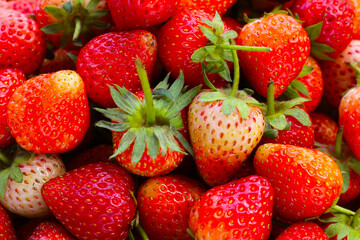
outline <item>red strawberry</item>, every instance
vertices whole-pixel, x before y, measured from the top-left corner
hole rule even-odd
[[[9,69],[0,69],[0,148],[7,148],[12,144],[14,140],[9,131],[7,127],[7,120],[6,111],[8,103],[12,95],[16,88],[20,86],[26,79],[23,72],[21,70]]]
[[[14,177],[12,172],[5,174],[6,169],[0,174],[5,177],[1,179],[6,181],[6,183],[1,190],[1,203],[10,211],[19,215],[30,218],[43,217],[50,215],[50,211],[43,199],[41,195],[41,188],[45,182],[66,172],[65,167],[59,156],[55,155],[48,155],[30,154],[28,152],[25,158],[20,160],[16,159],[14,161],[16,165],[12,164],[10,168],[10,172],[16,166],[18,169],[20,176]]]
[[[344,0],[340,1],[334,0],[325,1],[321,0],[295,0],[290,9],[293,15],[297,15],[308,32],[312,42],[311,47],[311,55],[322,60],[329,60],[329,58],[335,58],[343,51],[353,38],[354,20],[354,7],[350,0]],[[311,25],[312,29],[309,28]]]
[[[335,120],[334,120],[330,117],[329,116],[322,113],[314,112],[310,114],[312,121],[314,129],[315,137],[315,141],[320,143],[322,144],[331,145],[335,145],[336,139],[336,135],[338,130],[338,126]]]
[[[59,240],[75,240],[75,238],[60,224],[56,222],[45,221],[45,222],[40,223],[35,229],[31,236],[30,236],[28,240],[52,240],[50,239]]]
[[[136,92],[141,90],[141,85],[134,63],[135,58],[139,57],[144,64],[149,77],[151,76],[157,59],[157,43],[154,35],[147,31],[143,30],[135,30],[126,32],[114,32],[105,34],[97,37],[92,40],[81,50],[77,60],[77,71],[84,80],[87,92],[90,99],[104,107],[114,107],[115,104],[111,97],[109,89],[109,85],[113,86],[115,84],[125,88],[132,92]]]
[[[68,53],[74,55],[75,57],[80,53],[77,51],[72,51],[64,49],[56,49],[53,53],[54,55],[52,59],[49,59],[45,58],[39,70],[39,73],[50,73],[62,70],[75,70],[76,68],[74,61],[72,60],[68,54]]]
[[[237,45],[259,46],[270,47],[272,51],[265,53],[238,51],[241,68],[249,81],[256,91],[256,92],[265,97],[267,96],[267,87],[270,81],[274,81],[275,87],[275,98],[281,95],[300,72],[310,52],[310,40],[306,32],[300,24],[293,17],[283,14],[268,14],[260,19],[249,23],[244,26],[237,40]]]
[[[134,183],[132,177],[127,171],[115,164],[111,163],[99,163],[95,164],[90,164],[75,170],[69,172],[59,177],[53,179],[44,184],[42,190],[42,196],[52,212],[59,221],[75,236],[80,239],[87,239],[100,240],[111,239],[124,240],[128,235],[131,222],[135,217],[136,206],[133,195],[134,191]]]
[[[190,211],[195,202],[205,191],[204,187],[198,182],[189,178],[178,175],[171,175],[167,176],[159,177],[149,179],[141,185],[138,191],[137,198],[139,211],[140,223],[150,239],[175,240],[192,240],[191,236],[187,233]]]
[[[29,18],[21,12],[9,9],[1,9],[0,14],[0,68],[17,68],[22,70],[27,75],[34,73],[40,66],[44,58],[46,50],[45,38],[39,27],[35,21]]]
[[[11,220],[8,214],[1,204],[0,205],[0,223],[1,221],[0,230],[0,236],[2,240],[16,240],[17,238],[15,234],[15,231],[12,225]]]
[[[157,0],[149,1],[151,0],[139,1],[127,1],[107,0],[112,17],[118,29],[118,30],[141,29],[151,26],[163,23],[164,22],[171,17],[178,6],[179,0]]]
[[[28,80],[22,85],[16,89],[10,100],[7,110],[8,121],[7,122],[11,132],[19,145],[26,150],[38,153],[59,153],[68,151],[74,148],[80,143],[84,136],[89,125],[90,117],[88,102],[86,96],[84,84],[80,76],[73,71],[68,70],[47,74],[39,75]]]
[[[324,232],[317,224],[309,222],[300,222],[293,224],[287,228],[275,239],[278,240],[296,240],[300,239],[305,240],[327,240],[329,239],[325,234]]]
[[[356,74],[355,70],[350,67],[348,63],[357,64],[360,60],[360,40],[352,40],[346,48],[335,60],[335,62],[329,61],[323,62],[321,66],[322,68],[324,80],[324,95],[327,101],[334,107],[338,108],[341,100],[346,91],[356,86]]]
[[[180,0],[179,3],[179,7],[178,5],[177,12],[178,12],[186,10],[200,10],[205,11],[211,14],[215,14],[217,11],[220,15],[224,15],[236,2],[236,0],[223,1],[217,0]]]
[[[336,198],[339,197],[343,181],[341,171],[334,161],[326,154],[317,150],[288,145],[276,144],[264,144],[257,149],[254,159],[254,164],[257,174],[262,176],[268,178],[275,190],[275,197],[274,210],[281,218],[297,221],[310,217],[317,217],[324,213],[333,203]]]
[[[338,202],[338,204],[342,206],[347,204],[354,200],[359,196],[360,196],[360,173],[359,175],[356,171],[349,167],[349,186],[346,192],[342,193]],[[354,161],[359,161],[356,159],[354,159]]]
[[[206,192],[195,204],[192,209],[190,215],[190,228],[196,237],[196,239],[208,240],[219,239],[268,239],[270,234],[272,213],[274,195],[274,191],[267,179],[254,175],[237,180],[234,180],[223,185],[215,187]]]

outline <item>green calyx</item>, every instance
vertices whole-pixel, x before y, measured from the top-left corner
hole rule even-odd
[[[264,136],[270,138],[275,138],[278,134],[278,130],[290,130],[291,125],[286,119],[286,115],[291,116],[298,120],[302,125],[307,126],[311,126],[311,121],[308,114],[304,110],[300,108],[294,108],[295,106],[299,106],[304,102],[310,100],[306,98],[299,97],[286,101],[275,101],[274,96],[274,83],[272,80],[268,85],[268,90],[267,103],[266,107],[262,109],[263,113],[265,117],[265,127]]]
[[[109,14],[109,12],[107,9],[95,9],[101,0],[92,0],[85,6],[84,0],[74,0],[74,5],[71,0],[63,4],[62,8],[54,6],[46,6],[44,10],[50,15],[57,19],[57,22],[46,26],[41,29],[45,34],[51,34],[62,33],[60,41],[60,49],[66,46],[72,41],[75,46],[82,46],[81,36],[90,39],[93,34],[92,29],[106,29],[110,27],[110,24],[99,20]]]
[[[143,102],[132,93],[126,89],[118,86],[114,87],[110,86],[110,94],[118,108],[104,109],[95,108],[102,113],[113,122],[103,121],[96,122],[96,126],[101,127],[117,132],[124,132],[118,148],[115,152],[112,157],[122,153],[133,143],[132,162],[134,165],[139,162],[146,148],[150,157],[156,158],[159,153],[164,156],[168,150],[176,151],[185,154],[182,147],[192,154],[191,146],[179,131],[184,127],[180,111],[188,105],[200,90],[201,86],[196,87],[188,91],[185,91],[184,84],[184,77],[182,72],[173,84],[169,86],[168,81],[169,75],[151,92],[149,84],[146,84],[148,78],[144,76],[144,69],[137,59],[136,66],[141,80],[145,98]],[[181,146],[177,143],[180,142]]]

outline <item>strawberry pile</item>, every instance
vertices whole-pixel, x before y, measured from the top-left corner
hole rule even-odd
[[[156,0],[130,1],[108,0],[0,0],[0,239],[5,240],[148,240],[267,240],[315,239],[320,240],[360,240],[360,0],[237,0]]]

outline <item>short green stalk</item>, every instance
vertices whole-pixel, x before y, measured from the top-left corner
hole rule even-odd
[[[149,240],[149,239],[145,231],[139,223],[138,226],[136,228],[140,235],[142,240]]]
[[[266,116],[270,116],[274,114],[275,114],[275,108],[274,89],[274,82],[272,81],[270,81],[268,85],[267,92],[267,109]]]
[[[336,205],[332,207],[332,210],[339,213],[342,213],[349,216],[354,216],[355,214],[356,213],[348,209],[342,207],[338,205]]]
[[[75,28],[73,36],[73,41],[77,40],[79,37],[81,33],[81,19],[79,17],[75,17],[74,20],[75,24]]]
[[[237,92],[239,87],[240,77],[240,68],[239,64],[238,57],[236,50],[232,50],[232,54],[234,62],[234,76],[232,90],[230,96],[234,98]]]
[[[234,45],[218,44],[220,45],[216,45],[216,48],[224,49],[235,50],[239,50],[255,52],[269,52],[273,49],[266,47],[248,46]]]

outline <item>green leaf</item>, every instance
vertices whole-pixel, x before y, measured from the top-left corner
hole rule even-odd
[[[226,39],[236,39],[238,37],[238,33],[236,31],[232,30],[228,31],[222,34],[222,37]]]
[[[158,138],[161,151],[161,155],[163,156],[165,155],[167,151],[167,147],[166,138],[164,135],[162,130],[161,127],[154,127],[154,133],[156,136]]]
[[[353,217],[351,224],[351,226],[354,230],[359,231],[360,229],[360,209],[358,209]]]
[[[171,99],[175,99],[175,98],[172,94],[168,89],[164,89],[158,88],[160,89],[156,89],[152,91],[152,95],[154,96],[156,95],[165,96]]]
[[[334,59],[330,57],[324,53],[315,49],[311,48],[311,56],[312,56],[319,60],[328,61],[335,62],[335,59]]]
[[[350,177],[349,168],[346,162],[342,162],[336,161],[336,163],[340,169],[342,174],[343,182],[342,189],[341,193],[345,193],[348,190],[350,182]]]
[[[162,127],[162,130],[166,139],[166,144],[167,146],[170,150],[185,154],[186,154],[180,147],[178,143],[175,139],[170,129],[168,128]]]
[[[202,23],[203,22],[210,27],[213,28],[215,27],[214,23],[208,19],[202,19]]]
[[[346,225],[342,223],[334,223],[336,224],[332,224],[328,226],[325,230],[325,234],[330,238],[335,236],[338,235],[338,234],[342,228],[346,227],[348,225]]]
[[[220,77],[224,79],[228,82],[232,82],[231,74],[230,73],[230,69],[229,69],[227,64],[226,63],[223,65],[225,69],[223,71],[219,72]]]
[[[200,48],[194,51],[191,57],[191,60],[194,62],[203,62],[208,55],[208,53],[204,47]]]
[[[311,49],[314,49],[323,53],[331,53],[335,51],[333,48],[327,45],[322,43],[312,42],[311,45]]]
[[[185,138],[179,131],[172,129],[172,132],[175,137],[180,143],[187,151],[193,158],[194,156],[194,154],[190,144],[189,143]]]
[[[215,91],[217,91],[216,87],[214,87],[214,86],[210,81],[207,76],[206,73],[205,69],[206,67],[204,63],[200,63],[202,64],[202,68],[203,78],[206,85],[211,89]]]
[[[131,127],[127,124],[122,124],[110,122],[102,120],[97,122],[94,124],[98,127],[104,128],[114,132],[122,132],[127,130]]]
[[[46,34],[55,34],[61,32],[63,29],[64,31],[64,25],[61,23],[53,23],[55,24],[50,24],[43,27],[40,29]]]
[[[337,238],[338,240],[342,240],[344,238],[350,233],[351,229],[352,228],[346,225],[342,228],[341,228],[337,236]]]
[[[23,174],[19,166],[17,165],[19,164],[12,164],[12,166],[10,168],[9,173],[9,177],[15,181],[15,182],[20,183],[23,181]]]
[[[184,75],[182,71],[181,70],[178,77],[174,82],[174,83],[170,86],[169,91],[173,94],[174,98],[177,98],[180,94],[183,88],[184,84]]]
[[[304,64],[302,69],[298,76],[295,78],[299,78],[307,76],[312,72],[314,68],[311,66]],[[293,81],[295,81],[294,79]]]
[[[203,102],[213,101],[222,100],[226,98],[227,97],[224,93],[219,91],[214,91],[216,92],[211,92],[203,94],[199,99],[199,101],[205,101]]]
[[[159,153],[159,141],[155,134],[154,133],[153,129],[150,131],[148,131],[145,137],[146,145],[148,149],[149,155],[151,158],[155,159]]]
[[[177,116],[171,119],[170,119],[169,123],[170,121],[170,127],[175,129],[179,130],[184,128],[184,125],[181,114],[179,114],[181,113],[177,114]]]
[[[71,1],[69,1],[67,2],[62,5],[63,9],[69,13],[71,13],[73,9],[73,5]]]
[[[309,97],[309,93],[308,90],[304,84],[305,83],[301,83],[303,82],[297,80],[294,80],[291,82],[291,86],[296,90],[308,97]]]
[[[305,29],[310,39],[310,41],[315,41],[320,35],[323,24],[323,21],[320,22],[315,24],[307,27]]]
[[[61,20],[66,19],[66,18],[68,15],[67,11],[62,8],[61,8],[54,6],[45,6],[44,11],[48,13],[50,15],[59,20]]]
[[[216,44],[218,42],[218,38],[213,32],[210,28],[203,26],[199,26],[200,29],[204,35],[211,43]]]
[[[289,99],[293,99],[296,98],[301,97],[298,91],[294,89],[291,85],[291,83],[287,88],[283,94],[283,96],[284,96]]]
[[[131,164],[136,165],[141,159],[144,153],[146,145],[145,142],[146,129],[144,128],[140,128],[136,131],[136,135],[135,142],[133,148]]]
[[[228,116],[229,115],[234,111],[237,106],[237,99],[233,97],[226,97],[223,101],[222,106],[222,110],[224,113],[224,114]]]
[[[215,53],[216,49],[216,46],[214,45],[208,45],[210,46],[205,46],[204,48],[207,53],[211,55]]]
[[[95,9],[98,5],[100,1],[101,0],[91,0],[88,4],[87,3],[86,10],[90,12]]]
[[[0,194],[1,200],[4,200],[4,197],[8,181],[9,177],[9,168],[5,169],[0,172]]]
[[[246,102],[239,99],[238,99],[236,103],[236,106],[242,118],[246,120],[250,113],[250,108]]]
[[[221,17],[218,12],[216,12],[214,18],[213,17],[213,22],[214,26],[215,34],[219,36],[223,33],[224,29],[224,24],[221,18]],[[215,42],[214,44],[216,44]]]
[[[360,232],[357,231],[353,229],[349,232],[348,238],[347,236],[347,240],[356,240],[360,239]]]
[[[107,29],[112,25],[109,23],[97,20],[91,20],[90,19],[89,24],[91,27],[92,28],[102,30]]]
[[[290,108],[292,109],[288,109],[283,112],[285,115],[289,115],[293,117],[299,121],[302,125],[307,126],[311,126],[312,124],[309,116],[303,109],[297,108]]]
[[[359,161],[354,157],[353,157],[348,160],[348,164],[350,167],[352,169],[358,174],[360,175],[360,161]]]
[[[73,62],[76,66],[77,56],[72,53],[68,52],[66,53]]]
[[[154,89],[162,88],[167,89],[168,89],[169,86],[168,81],[170,77],[170,73],[168,73],[162,81],[158,83]]]
[[[265,118],[265,127],[263,136],[265,137],[274,139],[278,134],[278,130],[277,129],[273,129],[270,124],[267,118]]]
[[[280,130],[284,130],[285,129],[287,125],[287,121],[286,120],[285,115],[278,113],[277,114],[271,115],[266,117],[268,120],[271,126],[275,128],[276,129]]]
[[[131,130],[128,130],[122,137],[122,139],[120,141],[119,147],[116,149],[114,153],[110,158],[116,157],[118,155],[124,152],[130,145],[134,140],[136,136],[135,132]]]
[[[292,99],[288,101],[283,102],[279,102],[276,106],[277,109],[284,111],[284,110],[292,108],[298,105],[301,105],[303,102],[310,101],[310,99],[301,97],[293,99]]]
[[[99,9],[92,11],[89,15],[90,18],[95,19],[100,19],[104,17],[109,14],[109,11],[105,9]]]
[[[195,87],[185,93],[175,101],[173,105],[170,107],[166,113],[166,116],[170,118],[172,118],[176,116],[181,110],[190,104],[193,99],[199,92],[201,88],[201,86],[196,86],[198,87]]]

